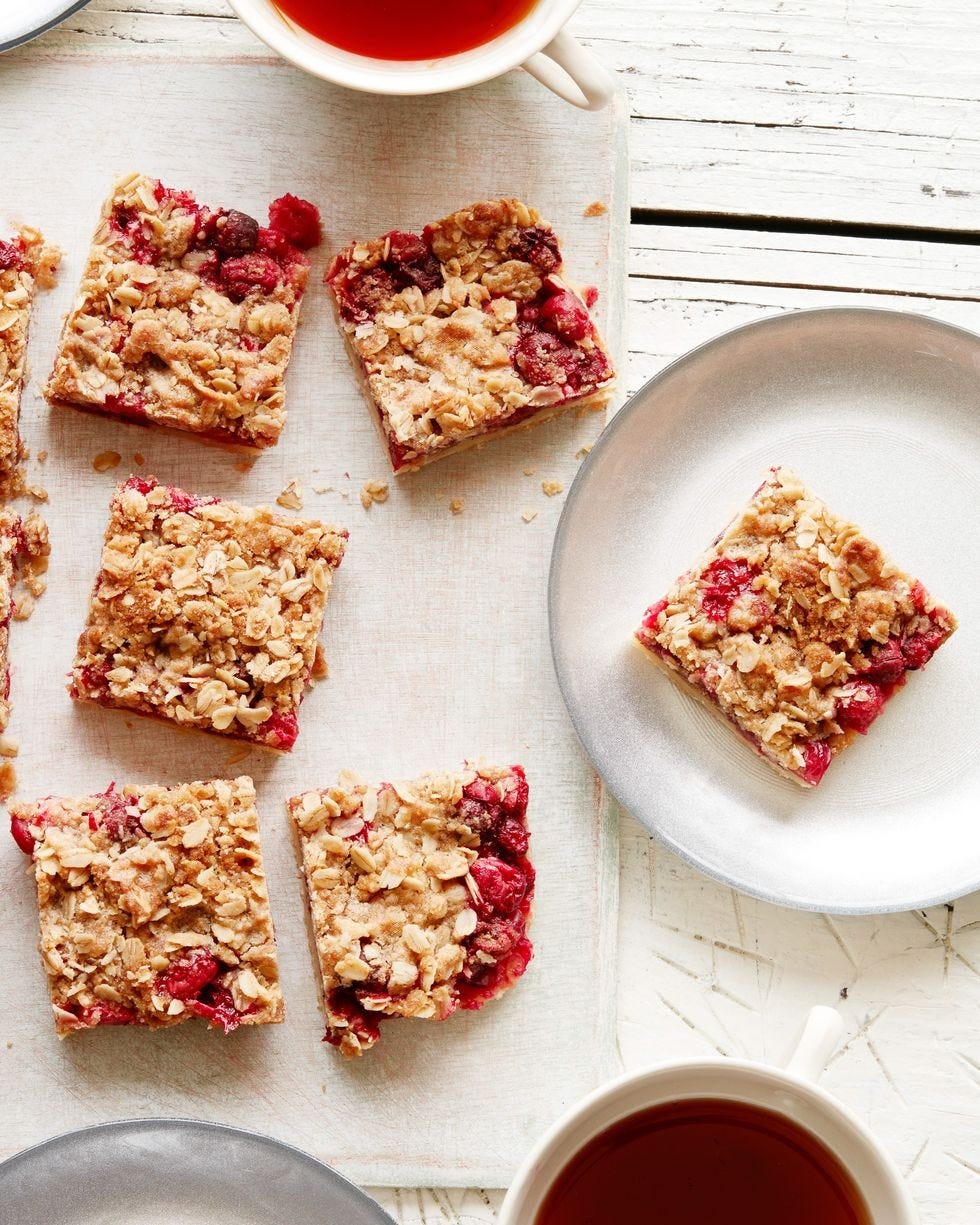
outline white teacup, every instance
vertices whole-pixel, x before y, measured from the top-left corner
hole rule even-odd
[[[595,110],[605,106],[615,94],[615,81],[599,60],[562,29],[582,0],[539,0],[523,20],[488,43],[454,55],[425,60],[399,61],[377,59],[348,52],[321,40],[285,17],[271,0],[229,0],[238,15],[260,39],[286,59],[318,77],[353,89],[382,94],[408,95],[433,94],[467,87],[490,79],[520,65],[563,99],[581,108]]]
[[[874,1225],[917,1225],[918,1215],[906,1186],[894,1162],[860,1120],[815,1082],[842,1034],[843,1022],[836,1010],[818,1006],[810,1012],[803,1034],[785,1070],[754,1062],[718,1058],[672,1062],[629,1073],[583,1099],[544,1135],[518,1172],[502,1205],[498,1225],[534,1225],[547,1193],[571,1158],[596,1136],[631,1114],[670,1102],[694,1098],[727,1099],[773,1111],[809,1132],[834,1154],[863,1195]]]

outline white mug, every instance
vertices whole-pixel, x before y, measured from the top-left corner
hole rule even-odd
[[[451,56],[413,61],[382,60],[354,54],[325,42],[285,17],[271,0],[229,0],[236,13],[262,41],[290,62],[321,78],[354,89],[381,94],[412,95],[437,93],[467,87],[490,79],[520,65],[564,100],[584,109],[595,110],[605,106],[615,94],[615,81],[595,56],[562,29],[582,0],[538,0],[529,14],[509,30],[483,45]]]
[[[844,1025],[836,1010],[819,1006],[810,1012],[801,1039],[784,1070],[760,1063],[720,1058],[678,1061],[628,1073],[585,1098],[544,1135],[519,1170],[502,1206],[497,1225],[534,1225],[545,1196],[572,1157],[596,1136],[631,1114],[666,1103],[695,1098],[728,1099],[781,1114],[811,1134],[835,1155],[864,1197],[874,1225],[917,1225],[918,1217],[911,1196],[894,1162],[857,1116],[815,1083],[839,1039]]]

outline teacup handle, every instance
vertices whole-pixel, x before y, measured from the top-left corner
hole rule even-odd
[[[560,97],[579,108],[598,111],[612,100],[616,90],[615,79],[593,54],[576,41],[567,31],[561,30],[552,41],[539,52],[532,56],[522,65],[530,74]]]
[[[839,1012],[827,1006],[814,1006],[809,1013],[801,1036],[786,1066],[787,1071],[804,1079],[814,1081],[818,1080],[825,1067],[830,1056],[837,1046],[844,1029],[844,1022]]]

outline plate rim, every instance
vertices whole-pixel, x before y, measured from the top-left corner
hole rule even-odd
[[[365,1208],[377,1213],[377,1225],[395,1225],[394,1220],[376,1200],[355,1183],[318,1158],[290,1143],[260,1132],[223,1123],[186,1116],[154,1116],[136,1117],[104,1121],[64,1131],[33,1144],[0,1161],[0,1181],[15,1165],[44,1155],[44,1150],[53,1149],[76,1137],[94,1135],[101,1133],[162,1126],[180,1131],[192,1128],[200,1128],[230,1136],[245,1137],[262,1145],[283,1150],[306,1166],[312,1166],[321,1177],[325,1174],[332,1181],[363,1199]]]
[[[642,401],[654,387],[715,348],[724,345],[742,333],[782,325],[801,317],[835,316],[876,317],[882,321],[911,320],[971,342],[980,349],[980,333],[913,311],[887,309],[879,307],[836,306],[781,310],[730,328],[685,351],[645,381],[627,400],[606,425],[571,483],[555,532],[548,575],[547,606],[552,663],[561,696],[576,735],[605,786],[619,805],[648,833],[693,868],[731,889],[771,904],[805,912],[838,915],[891,914],[937,906],[980,890],[980,877],[969,884],[920,899],[848,906],[782,895],[749,884],[710,865],[692,851],[684,847],[652,821],[644,820],[621,796],[617,788],[607,779],[598,748],[587,736],[567,692],[567,681],[561,664],[556,612],[558,575],[566,545],[565,538],[590,471],[618,434],[620,426],[641,410]]]
[[[0,54],[4,53],[26,44],[58,25],[76,12],[87,6],[90,0],[70,0],[64,9],[41,24],[5,42],[0,42]]]

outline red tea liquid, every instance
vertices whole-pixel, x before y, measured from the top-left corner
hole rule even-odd
[[[415,4],[401,0],[274,0],[281,12],[309,32],[334,46],[363,56],[400,61],[423,60],[455,54],[484,44],[513,27],[531,11],[537,0],[416,0]]]
[[[632,1115],[593,1139],[570,1160],[551,1187],[533,1225],[874,1225],[862,1195],[835,1156],[805,1131],[776,1113],[724,1100],[699,1099],[660,1106]]]

